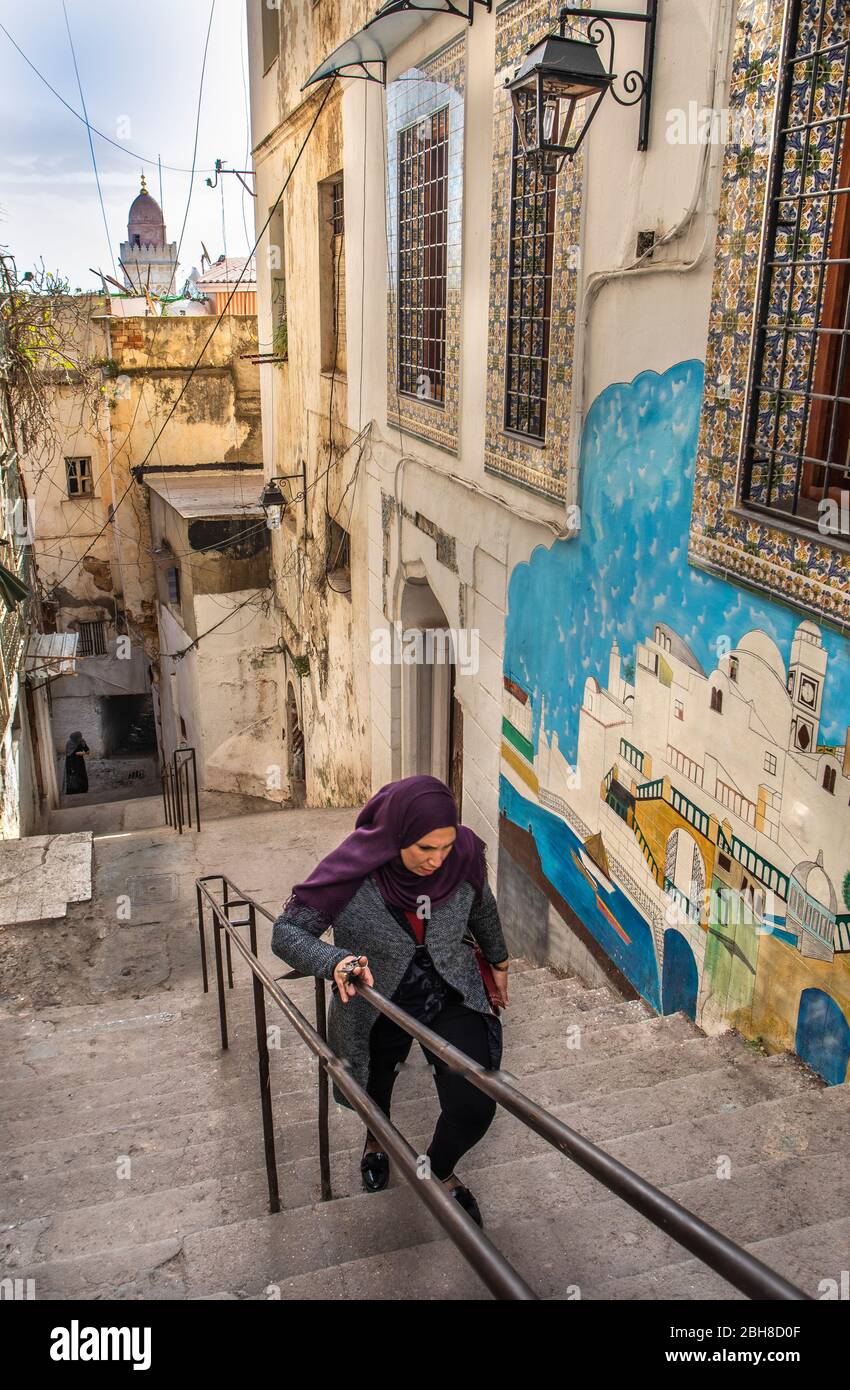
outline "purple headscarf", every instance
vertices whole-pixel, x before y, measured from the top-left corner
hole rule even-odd
[[[444,781],[429,775],[415,775],[382,786],[359,811],[353,832],[317,865],[307,879],[293,888],[287,907],[294,900],[321,912],[330,923],[352,897],[366,877],[373,872],[384,900],[402,908],[414,910],[423,894],[428,896],[432,908],[447,900],[465,879],[470,881],[480,896],[486,876],[485,842],[467,827],[459,824],[455,797]],[[435,830],[454,826],[457,832],[453,847],[438,870],[425,876],[406,869],[398,852]]]

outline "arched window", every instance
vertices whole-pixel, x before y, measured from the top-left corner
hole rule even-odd
[[[716,687],[712,687],[710,703],[710,709],[722,714],[722,691]]]
[[[828,764],[824,766],[822,782],[823,787],[831,794],[834,794],[836,779],[836,769],[832,766]]]

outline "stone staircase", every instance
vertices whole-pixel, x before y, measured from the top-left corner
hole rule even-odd
[[[383,1193],[362,1193],[359,1172],[364,1127],[356,1115],[330,1103],[332,1203],[319,1202],[315,1061],[281,1016],[281,1046],[270,1053],[282,1212],[268,1214],[251,992],[244,964],[235,962],[236,988],[228,994],[231,1046],[221,1053],[215,993],[169,991],[144,998],[0,1015],[2,1184],[0,1277],[32,1279],[36,1299],[302,1298],[307,1299],[479,1299],[491,1296],[398,1174]],[[815,1297],[821,1280],[839,1278],[850,1257],[850,1171],[847,1163],[850,1087],[827,1087],[792,1056],[764,1057],[733,1033],[707,1038],[682,1014],[656,1018],[646,1006],[515,960],[502,1065],[527,1094]],[[488,1235],[543,1299],[741,1299],[737,1291],[501,1109],[488,1133],[457,1169],[479,1199]],[[420,1153],[426,1148],[438,1110],[433,1083],[417,1045],[396,1084],[392,1119]],[[297,980],[283,987],[312,1020],[313,980]]]

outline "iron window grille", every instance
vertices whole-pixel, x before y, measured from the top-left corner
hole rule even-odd
[[[742,503],[751,510],[788,519],[828,536],[850,539],[847,502],[850,483],[850,108],[850,9],[840,0],[792,0],[781,59],[776,138],[768,180],[768,208],[757,301],[758,308],[747,391],[742,454]]]
[[[270,289],[272,328],[271,356],[282,361],[288,360],[288,332],[285,253],[285,226],[282,200],[274,210],[270,210],[268,256],[270,279]]]
[[[180,579],[178,567],[171,567],[166,570],[165,576],[168,599],[170,603],[176,605],[180,603]]]
[[[92,473],[90,457],[65,457],[67,492],[69,497],[92,496]]]
[[[106,630],[105,623],[101,620],[78,623],[79,640],[78,645],[78,654],[83,657],[105,655],[107,650],[106,645]]]
[[[323,354],[323,366],[326,361],[331,369],[345,372],[347,367],[346,336],[346,310],[344,190],[343,179],[339,178],[330,185],[328,192],[330,211],[330,340]]]
[[[403,394],[441,405],[445,402],[448,197],[448,154],[449,110],[446,106],[398,132],[398,390]]]
[[[332,224],[332,235],[335,237],[344,235],[344,185],[341,178],[332,185],[332,208],[331,212]]]
[[[543,441],[545,434],[548,389],[556,181],[540,172],[524,156],[517,120],[514,115],[511,163],[511,179],[504,426],[506,430]],[[533,120],[533,111],[530,103],[523,119]]]

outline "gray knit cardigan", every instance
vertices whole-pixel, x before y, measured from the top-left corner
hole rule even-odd
[[[271,942],[274,953],[299,972],[332,980],[334,967],[347,956],[366,954],[376,989],[390,999],[411,964],[416,944],[388,909],[371,874],[335,918],[333,925],[334,944],[318,939],[329,928],[319,912],[293,901],[287,904],[274,923]],[[502,1023],[490,1007],[471,944],[462,938],[471,932],[489,963],[501,962],[508,956],[495,897],[487,880],[477,903],[474,886],[465,880],[448,900],[433,909],[426,925],[425,942],[439,974],[462,994],[464,1004],[485,1016],[489,1035],[491,1068],[500,1067],[502,1047]],[[328,1040],[335,1053],[349,1063],[354,1079],[365,1088],[369,1077],[369,1034],[380,1013],[358,993],[345,1004],[333,993],[328,1014]],[[332,1088],[334,1101],[347,1108],[352,1108],[334,1084]]]

